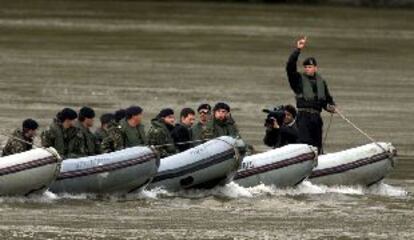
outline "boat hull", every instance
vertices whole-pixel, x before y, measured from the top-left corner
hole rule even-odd
[[[335,153],[323,155],[319,157],[319,164],[313,171],[309,178],[312,183],[326,185],[358,185],[369,186],[380,181],[388,175],[393,169],[396,162],[396,149],[389,143],[378,143],[381,147],[373,143],[351,149]]]
[[[276,149],[271,150],[266,152],[245,157],[242,163],[241,168],[237,173],[234,179],[236,183],[244,187],[252,187],[260,184],[273,185],[279,188],[296,186],[312,173],[312,170],[317,163],[317,152],[315,148],[305,144],[292,144]]]
[[[242,156],[240,156],[237,147],[237,140],[231,137],[224,136],[209,141],[205,143],[183,152],[166,158],[162,158],[158,174],[150,185],[150,188],[161,187],[169,190],[176,191],[181,189],[198,188],[211,188],[219,185],[223,185],[231,181],[240,164]]]
[[[0,158],[0,196],[26,196],[32,194],[40,194],[47,190],[50,185],[58,175],[61,167],[61,159],[55,150],[52,148],[45,149],[41,148],[37,148],[32,150]]]
[[[150,147],[134,147],[110,153],[93,156],[74,159],[65,159],[62,164],[62,169],[57,179],[52,185],[50,189],[52,192],[59,193],[65,192],[70,193],[92,193],[101,194],[138,192],[144,188],[152,179],[156,175],[159,164],[159,157]]]

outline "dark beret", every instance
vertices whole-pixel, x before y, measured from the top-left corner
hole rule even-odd
[[[72,120],[76,119],[78,115],[77,114],[73,109],[69,108],[63,108],[57,115],[57,117],[60,122],[63,122],[68,119],[71,120]]]
[[[219,110],[222,109],[226,110],[226,111],[230,112],[230,106],[227,104],[223,102],[220,102],[215,105],[213,110],[214,112]]]
[[[166,109],[163,109],[159,112],[158,117],[159,118],[164,118],[170,115],[174,115],[174,113],[173,109],[169,108],[164,108]]]
[[[125,118],[126,114],[126,110],[124,109],[121,109],[117,110],[114,114],[115,121],[118,122],[123,119]]]
[[[204,109],[209,111],[210,113],[211,109],[211,106],[209,104],[205,103],[203,104],[202,104],[198,107],[197,112],[200,112],[200,110]]]
[[[28,119],[24,120],[22,125],[23,129],[25,129],[36,130],[39,126],[37,122],[35,120],[31,119]]]
[[[130,107],[126,109],[126,118],[129,119],[134,116],[142,113],[143,111],[144,110],[140,107],[138,106],[130,106]]]
[[[84,106],[84,107],[81,108],[79,112],[79,117],[80,119],[89,118],[94,118],[95,116],[95,112],[92,108]]]
[[[316,66],[317,66],[317,62],[315,58],[313,57],[308,57],[310,58],[306,58],[303,62],[303,66],[311,65]]]
[[[114,121],[114,116],[115,118],[114,114],[110,113],[104,113],[106,114],[102,114],[100,118],[101,125],[102,124],[107,124],[111,122],[113,119]]]

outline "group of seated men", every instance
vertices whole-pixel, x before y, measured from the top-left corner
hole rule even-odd
[[[219,101],[213,108],[208,104],[202,104],[198,107],[199,121],[194,125],[196,112],[190,108],[181,109],[179,124],[176,121],[173,109],[167,108],[161,110],[151,121],[151,125],[147,133],[142,123],[143,117],[143,109],[138,106],[131,106],[125,109],[121,109],[113,113],[102,114],[100,118],[101,126],[94,132],[90,131],[94,125],[95,111],[89,107],[83,107],[77,112],[70,108],[65,108],[58,112],[50,126],[40,134],[42,147],[54,147],[63,158],[74,158],[111,152],[130,147],[147,145],[156,146],[161,158],[186,150],[203,141],[221,136],[240,137],[238,129],[230,113],[230,105]],[[3,156],[14,154],[32,149],[34,138],[37,134],[39,125],[34,119],[26,119],[23,123],[21,128],[15,130],[3,149]]]

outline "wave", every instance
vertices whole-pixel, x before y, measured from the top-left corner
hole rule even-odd
[[[189,198],[203,198],[211,196],[222,198],[236,199],[241,198],[252,198],[264,196],[286,196],[309,195],[334,193],[335,194],[358,195],[373,195],[391,197],[405,197],[409,195],[407,191],[400,187],[393,186],[382,182],[379,183],[370,187],[356,186],[332,186],[316,185],[308,181],[305,181],[293,188],[285,188],[281,189],[274,186],[267,186],[263,184],[253,187],[246,188],[241,186],[234,182],[232,182],[224,186],[218,187],[208,190],[190,190],[175,192],[169,192],[165,189],[159,188],[143,191],[143,197],[151,198],[151,199],[176,197]]]
[[[214,197],[224,199],[232,199],[253,198],[279,196],[319,195],[328,194],[365,195],[381,196],[388,197],[406,197],[411,194],[401,187],[394,186],[381,182],[370,187],[354,186],[332,186],[316,185],[308,181],[304,181],[296,187],[279,189],[275,186],[268,186],[261,184],[254,187],[250,187],[246,188],[241,186],[234,182],[232,182],[224,186],[217,187],[209,190],[200,190],[194,189],[175,192],[170,192],[162,188],[156,188],[132,194],[122,195],[113,195],[101,196],[94,194],[57,194],[47,191],[41,195],[35,195],[27,197],[0,197],[0,204],[5,203],[53,203],[60,200],[106,200],[113,201],[136,200],[152,200],[174,198],[181,198],[198,199],[210,197]]]

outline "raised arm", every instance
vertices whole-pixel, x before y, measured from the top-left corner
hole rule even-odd
[[[299,39],[296,44],[296,48],[292,53],[289,58],[286,66],[286,70],[288,78],[288,80],[292,90],[296,93],[300,93],[301,89],[301,75],[297,70],[297,63],[301,50],[305,47],[306,41],[306,37]]]

